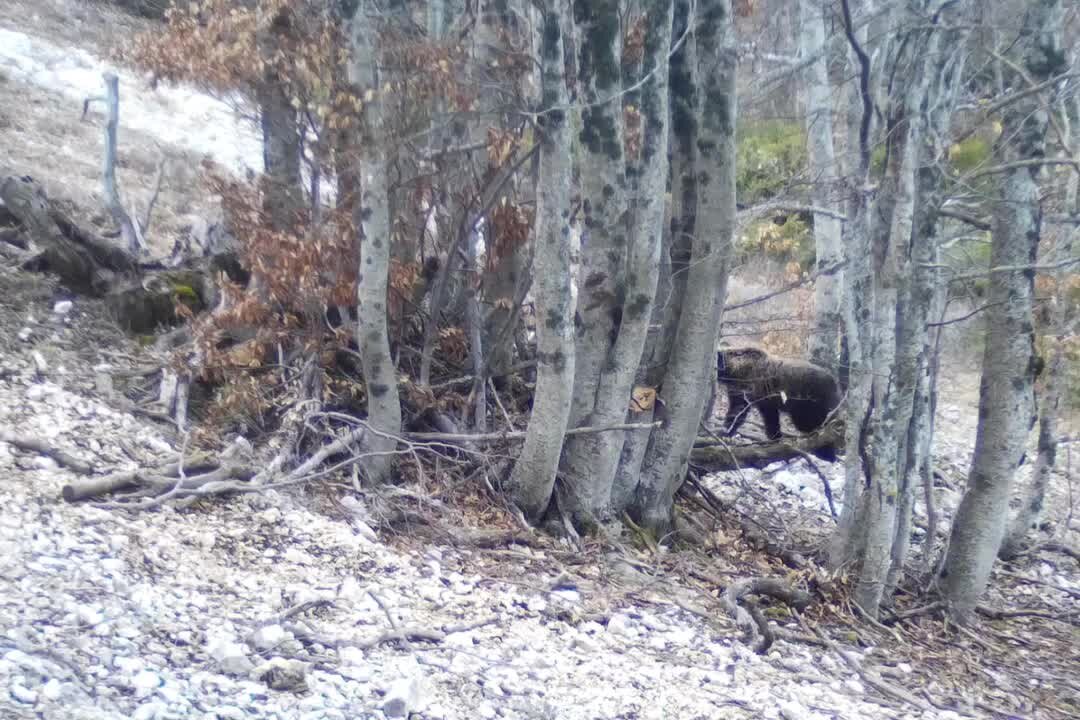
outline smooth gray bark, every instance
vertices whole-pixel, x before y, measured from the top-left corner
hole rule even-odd
[[[384,123],[382,93],[376,53],[375,9],[363,1],[350,21],[351,58],[348,67],[348,80],[365,100],[358,146],[361,150],[356,160],[362,197],[355,209],[354,221],[360,231],[360,264],[357,277],[358,295],[358,327],[357,340],[367,392],[368,422],[377,431],[391,437],[369,433],[367,448],[371,453],[391,453],[397,444],[394,438],[401,430],[401,411],[395,366],[390,351],[387,322],[388,315],[387,298],[391,235],[391,223],[387,173],[388,153]],[[369,483],[382,483],[389,477],[393,456],[384,454],[370,457],[363,468]]]
[[[860,566],[854,598],[867,613],[876,615],[890,588],[890,568],[901,568],[907,553],[910,513],[914,498],[913,487],[906,483],[906,444],[919,381],[919,371],[926,344],[926,320],[932,298],[924,267],[933,253],[933,233],[917,225],[917,172],[923,162],[934,162],[938,156],[930,136],[933,131],[926,107],[947,113],[960,76],[955,58],[963,46],[962,38],[946,28],[963,19],[964,3],[954,3],[947,14],[939,3],[924,3],[921,7],[899,6],[894,12],[894,27],[908,30],[903,44],[897,47],[887,71],[893,78],[888,112],[887,163],[871,231],[874,268],[872,279],[875,301],[871,316],[869,351],[871,406],[865,411],[862,427],[863,504],[850,529],[849,543]]]
[[[941,586],[954,621],[969,624],[974,618],[976,604],[985,589],[1005,531],[1011,482],[1025,449],[1034,414],[1033,379],[1035,368],[1034,330],[1032,310],[1034,270],[992,271],[988,291],[988,328],[980,392],[979,423],[967,490],[955,516]],[[1034,264],[1040,239],[1042,212],[1039,197],[1040,167],[1017,167],[1002,173],[998,200],[993,209],[991,268]],[[1036,0],[1028,4],[1015,51],[1017,60],[1034,84],[1043,82],[1065,70],[1065,56],[1061,43],[1063,16],[1062,0]],[[1043,158],[1046,154],[1046,138],[1049,115],[1040,95],[1032,95],[1007,106],[1002,117],[1003,131],[996,155],[1001,162]]]
[[[649,330],[639,366],[636,384],[656,390],[662,383],[677,331],[683,303],[696,223],[696,160],[694,102],[696,88],[693,81],[696,62],[694,38],[686,35],[690,11],[689,0],[675,0],[671,42],[674,47],[669,59],[668,86],[670,120],[668,131],[670,194],[666,197],[659,271]],[[633,504],[646,451],[652,435],[651,431],[635,431],[626,435],[613,490],[613,507],[620,513]],[[636,410],[632,403],[630,416],[637,422],[652,422],[658,411],[655,405]]]
[[[1039,400],[1039,427],[1037,443],[1037,455],[1030,482],[1023,495],[1021,505],[1009,526],[999,554],[1004,559],[1011,559],[1024,547],[1030,533],[1037,529],[1043,515],[1045,495],[1056,464],[1058,440],[1058,422],[1067,380],[1066,339],[1070,332],[1068,309],[1070,305],[1067,287],[1069,268],[1061,268],[1056,273],[1056,291],[1051,303],[1050,320],[1047,334],[1051,342],[1050,358],[1043,375],[1043,388]],[[1060,115],[1073,148],[1080,134],[1077,124],[1080,120],[1080,100],[1074,96],[1066,100],[1067,110]],[[1080,228],[1063,229],[1063,236],[1059,241],[1057,256],[1062,259],[1073,257],[1080,242]],[[1077,212],[1080,175],[1074,167],[1070,174],[1066,193],[1065,206],[1069,212]]]
[[[834,209],[834,194],[838,170],[833,136],[832,91],[828,78],[824,12],[820,0],[800,0],[800,55],[818,57],[804,72],[805,117],[809,169],[812,183],[811,196],[815,207]],[[842,318],[841,306],[843,275],[842,271],[820,276],[814,283],[815,312],[813,328],[809,343],[809,359],[816,364],[832,369],[837,366]],[[835,217],[819,213],[814,215],[814,230],[816,266],[819,270],[835,266],[843,256],[841,221]]]
[[[915,122],[919,132],[912,133],[911,141],[917,143],[913,219],[907,252],[910,278],[906,299],[897,308],[898,375],[903,393],[904,410],[910,415],[905,427],[898,427],[898,506],[890,565],[883,597],[890,598],[902,575],[909,551],[916,490],[921,482],[931,482],[932,471],[930,454],[933,424],[929,369],[930,337],[927,323],[939,316],[945,288],[940,271],[934,266],[939,253],[938,212],[944,199],[945,177],[941,169],[940,158],[948,145],[953,115],[967,56],[963,32],[945,30],[943,36],[935,37],[925,52],[929,65],[939,69],[930,77],[927,69],[923,71],[930,82],[912,110],[924,108]]]
[[[848,222],[844,228],[844,247],[847,265],[843,278],[843,310],[846,353],[846,360],[840,371],[847,385],[845,434],[846,454],[843,502],[837,528],[829,547],[829,566],[835,570],[850,564],[861,541],[859,534],[862,528],[856,522],[864,503],[864,424],[870,405],[872,373],[869,366],[872,348],[870,338],[874,300],[873,269],[871,259],[870,165],[874,123],[873,103],[875,79],[880,73],[868,50],[866,28],[856,29],[850,2],[844,2],[842,6],[855,77],[848,117],[848,170],[853,188],[848,204]]]
[[[571,140],[567,114],[568,95],[564,74],[564,39],[559,20],[569,12],[569,0],[552,0],[545,8],[542,26],[542,127],[534,252],[537,349],[537,374],[534,404],[524,445],[509,479],[509,488],[514,501],[530,521],[538,520],[547,508],[552,492],[570,412],[575,363],[574,350],[573,298],[570,272],[571,230],[570,226]]]
[[[632,222],[622,226],[627,230],[625,268],[621,274],[622,282],[616,293],[618,315],[617,336],[605,353],[591,411],[575,424],[606,426],[628,421],[633,386],[648,333],[659,274],[665,209],[665,187],[668,174],[668,59],[672,22],[672,3],[668,0],[652,0],[643,6],[647,14],[646,41],[640,71],[628,77],[631,82],[640,81],[642,72],[651,73],[650,78],[628,101],[640,107],[643,122],[641,156],[630,160],[627,171],[629,178],[628,216]],[[612,510],[619,513],[624,507],[611,507],[612,490],[627,434],[611,432],[575,436],[568,439],[563,458],[567,482],[589,491],[577,494],[582,503],[574,511],[604,521]],[[578,352],[584,348],[579,328]],[[607,338],[594,338],[594,342],[605,342]],[[596,250],[586,250],[586,257]]]
[[[624,145],[621,60],[622,48],[621,14],[625,9],[618,0],[576,0],[574,7],[579,95],[582,106],[577,148],[581,183],[583,237],[575,325],[575,368],[570,423],[573,427],[621,422],[625,416],[632,377],[603,380],[603,374],[620,375],[613,352],[621,328],[622,312],[627,290],[627,260],[629,253],[628,194]],[[603,433],[598,436],[568,438],[563,453],[561,470],[566,508],[580,525],[590,526],[606,512],[623,435]],[[623,386],[613,386],[616,379],[624,380]],[[631,362],[636,364],[641,347]]]
[[[707,393],[702,391],[712,385],[716,360],[715,351],[725,293],[736,216],[735,199],[735,128],[736,108],[735,75],[737,59],[730,1],[709,0],[699,3],[695,36],[707,39],[696,46],[697,62],[693,75],[696,82],[697,211],[700,227],[708,230],[694,236],[692,260],[678,330],[661,389],[667,422],[655,431],[647,451],[633,510],[640,523],[662,538],[673,528],[673,497],[685,475],[687,459],[703,414]]]

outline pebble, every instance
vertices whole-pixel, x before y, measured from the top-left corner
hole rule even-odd
[[[191,509],[127,513],[56,501],[58,490],[71,476],[65,469],[39,463],[30,455],[0,444],[0,576],[5,580],[0,615],[0,713],[44,714],[37,703],[62,703],[63,717],[81,720],[267,720],[271,719],[351,720],[557,717],[561,720],[588,720],[616,715],[665,718],[724,717],[734,712],[715,698],[746,702],[747,716],[794,720],[822,720],[811,708],[829,708],[838,717],[879,717],[881,708],[865,701],[865,688],[824,652],[786,643],[778,648],[784,668],[690,615],[650,602],[619,607],[604,624],[589,619],[574,627],[565,617],[597,617],[609,588],[595,584],[564,585],[545,595],[526,589],[550,577],[548,568],[506,584],[490,559],[463,548],[384,544],[371,528],[377,517],[359,497],[344,497],[345,518],[315,510],[302,492],[278,491],[211,500]],[[41,348],[16,345],[2,362],[17,369],[0,377],[0,424],[84,453],[110,469],[131,470],[176,454],[176,448],[151,423],[112,408],[95,394],[95,377],[24,327]],[[330,640],[370,641],[395,625],[438,629],[494,616],[498,622],[451,635],[440,643],[384,644],[364,649]],[[779,479],[810,506],[821,481],[796,467]],[[33,382],[34,352],[72,373]],[[792,669],[802,666],[838,679],[835,686],[794,682]],[[283,612],[309,599],[333,602],[282,620]],[[650,579],[627,564],[627,583]],[[80,669],[78,682],[67,674],[67,664]],[[98,367],[103,377],[120,368]],[[376,593],[392,618],[370,595]]]
[[[10,689],[11,697],[18,702],[25,704],[32,705],[36,704],[38,700],[38,694],[34,691],[29,689],[22,685],[17,684],[13,684]]]
[[[420,711],[422,707],[423,693],[422,680],[417,674],[410,677],[403,678],[396,681],[388,688],[381,707],[384,715],[388,718],[407,718],[411,713]]]

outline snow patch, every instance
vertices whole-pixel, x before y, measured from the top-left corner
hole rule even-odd
[[[161,87],[156,90],[148,90],[144,79],[131,71],[115,67],[78,48],[59,46],[45,39],[6,29],[0,28],[0,69],[12,78],[62,95],[73,100],[71,113],[79,113],[83,100],[103,95],[103,72],[116,72],[120,82],[120,147],[123,148],[123,130],[133,129],[149,134],[163,142],[209,157],[241,176],[248,169],[259,171],[262,167],[261,144],[252,124],[239,116],[230,102],[216,99],[190,86]],[[229,101],[238,105],[240,99],[232,96]]]

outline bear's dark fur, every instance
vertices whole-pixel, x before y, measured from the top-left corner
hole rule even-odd
[[[745,420],[751,408],[756,408],[762,416],[768,438],[774,440],[781,437],[780,412],[787,413],[798,430],[804,433],[810,433],[822,427],[830,415],[840,404],[841,396],[836,378],[826,369],[805,361],[776,357],[759,348],[749,346],[718,349],[718,381],[727,387],[729,406],[724,425],[726,434],[733,435]],[[814,453],[828,461],[836,461],[836,447],[825,447]]]

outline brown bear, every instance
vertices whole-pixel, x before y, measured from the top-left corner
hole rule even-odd
[[[840,405],[841,397],[836,378],[827,369],[805,361],[776,357],[759,348],[751,346],[719,348],[717,376],[719,382],[727,387],[729,405],[724,424],[726,435],[733,435],[745,420],[751,408],[756,408],[763,418],[767,437],[773,441],[781,436],[780,413],[786,412],[799,432],[810,433],[821,428],[834,410]],[[821,458],[831,462],[836,460],[836,447],[828,446],[814,452]]]

